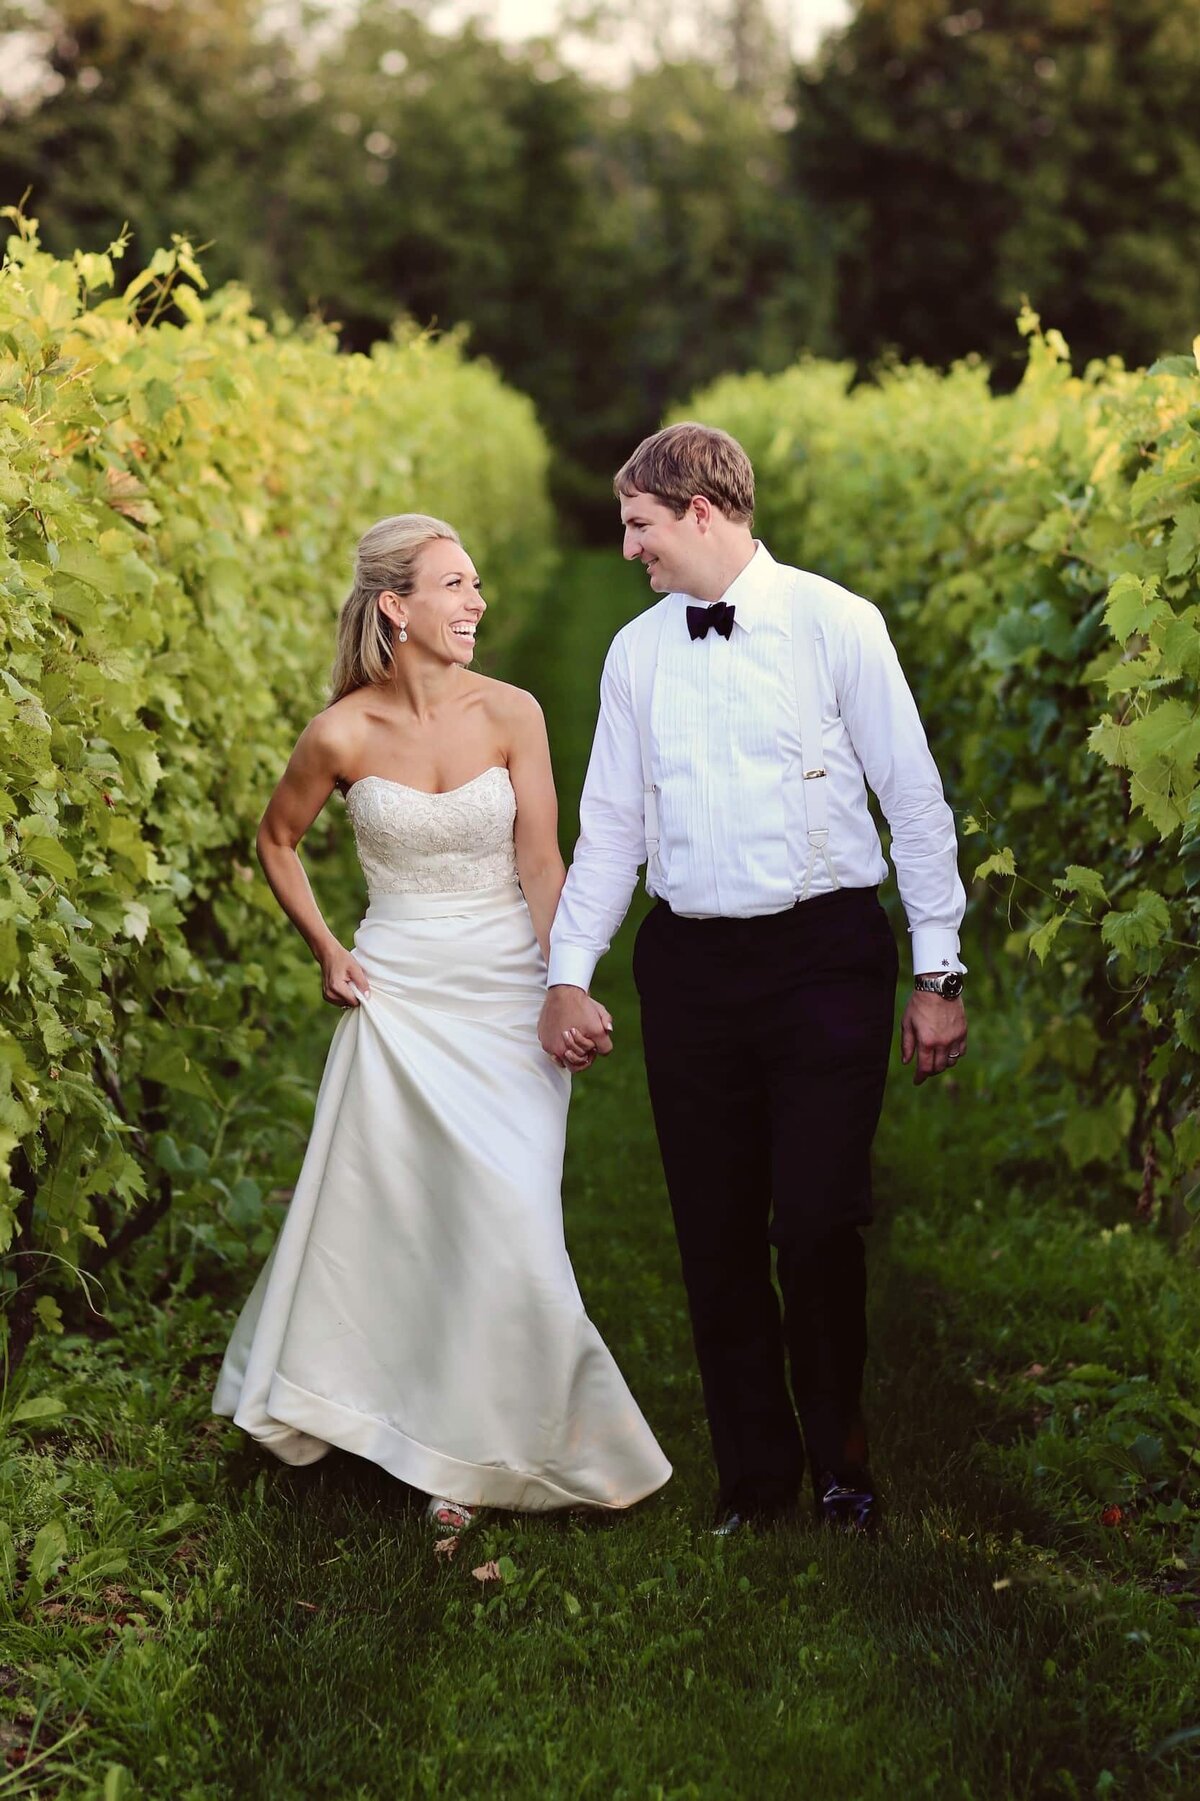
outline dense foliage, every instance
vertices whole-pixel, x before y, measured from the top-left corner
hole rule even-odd
[[[252,865],[253,828],[299,728],[324,703],[335,612],[347,587],[356,534],[385,512],[428,509],[456,522],[499,599],[488,620],[514,622],[545,576],[550,521],[544,496],[545,446],[529,405],[450,341],[401,340],[343,356],[326,330],[269,332],[237,288],[202,299],[203,278],[186,243],[159,253],[123,293],[111,294],[113,259],[95,254],[59,262],[39,248],[30,222],[18,217],[0,278],[0,769],[0,1075],[0,1256],[12,1354],[19,1354],[36,1314],[53,1331],[76,1264],[95,1270],[167,1209],[176,1180],[211,1175],[210,1199],[252,1224],[263,1199],[246,1166],[248,1131],[232,1161],[219,1161],[230,1110],[254,1091],[266,1029],[278,1026],[296,985],[311,989],[311,967]]]
[[[1032,347],[1024,382],[1010,397],[991,396],[983,367],[963,364],[944,377],[914,366],[849,392],[847,369],[806,363],[777,378],[727,379],[695,400],[696,415],[732,430],[750,450],[760,479],[759,527],[777,554],[837,578],[883,607],[915,684],[964,833],[985,833],[990,856],[969,836],[965,856],[1003,895],[977,907],[966,929],[966,959],[1018,1012],[1027,1047],[1013,1078],[1042,1092],[1040,1143],[1011,1145],[1013,1158],[1056,1157],[1078,1192],[1130,1193],[1145,1214],[1169,1200],[1173,1225],[1183,1225],[1200,1161],[1200,955],[1200,590],[1200,379],[1190,357],[1139,374],[1101,363],[1073,376],[1062,339],[1024,316]]]
[[[1062,331],[1080,358],[1117,352],[1132,364],[1187,347],[1200,314],[1200,135],[1194,98],[1200,78],[1200,0],[1012,0],[1006,5],[960,6],[941,0],[860,0],[851,21],[812,69],[799,72],[793,145],[796,181],[829,224],[840,352],[869,362],[888,350],[943,366],[974,351],[1017,379],[1020,361],[1010,324],[1025,295]]]
[[[731,92],[717,70],[699,63],[640,71],[619,91],[583,79],[546,42],[515,53],[468,25],[456,33],[433,31],[416,8],[375,0],[337,10],[337,31],[273,30],[261,0],[195,0],[163,7],[154,0],[34,0],[7,13],[27,16],[43,33],[44,75],[25,99],[0,106],[0,202],[30,192],[50,249],[99,248],[129,220],[135,258],[180,230],[205,243],[213,280],[243,279],[261,302],[302,317],[317,306],[359,350],[388,333],[401,312],[423,324],[470,324],[472,345],[533,397],[561,453],[554,471],[558,493],[575,502],[589,495],[607,525],[609,475],[675,396],[731,367],[785,367],[800,345],[827,348],[813,234],[804,205],[790,192],[786,143],[757,94]]]
[[[1196,109],[1200,0],[1037,0],[961,11],[953,0],[863,0],[813,64],[799,71],[762,36],[762,0],[669,1],[649,11],[615,0],[565,9],[619,29],[663,27],[665,61],[595,78],[553,41],[501,46],[474,24],[434,31],[425,0],[360,0],[288,19],[261,0],[0,0],[0,22],[30,25],[27,85],[0,98],[0,202],[30,194],[51,250],[100,249],[129,221],[135,267],[178,230],[205,244],[212,279],[246,281],[261,304],[338,320],[355,349],[389,334],[396,316],[471,328],[471,344],[533,398],[556,446],[555,493],[599,532],[608,528],[608,475],[669,405],[726,371],[784,369],[801,353],[853,357],[861,370],[887,349],[939,365],[976,351],[1015,381],[1021,357],[1011,321],[1026,292],[1083,355],[1118,353],[1131,363],[1186,348],[1200,309],[1200,109]],[[687,13],[695,55],[664,28]]]

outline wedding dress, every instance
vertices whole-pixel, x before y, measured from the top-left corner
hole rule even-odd
[[[625,1508],[661,1486],[672,1472],[580,1299],[564,1243],[560,1188],[570,1077],[541,1052],[536,1032],[546,968],[517,879],[513,834],[516,801],[506,768],[496,765],[455,791],[432,795],[374,775],[353,783],[346,798],[370,899],[353,948],[370,982],[370,996],[344,1014],[333,1035],[304,1162],[284,1225],[231,1336],[212,1404],[288,1464],[312,1463],[336,1446],[371,1460],[418,1489],[459,1502],[533,1511],[570,1506]]]

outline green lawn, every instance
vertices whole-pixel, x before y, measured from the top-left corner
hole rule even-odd
[[[844,1542],[802,1525],[725,1543],[706,1535],[714,1491],[698,1383],[640,1065],[627,926],[599,985],[616,1018],[618,1051],[575,1086],[565,1198],[569,1244],[586,1301],[676,1467],[670,1485],[626,1520],[492,1516],[441,1563],[418,1516],[388,1477],[339,1453],[306,1472],[280,1468],[206,1413],[209,1388],[245,1270],[227,1272],[202,1244],[177,1280],[164,1260],[158,1308],[115,1294],[116,1337],[70,1336],[32,1359],[23,1390],[65,1400],[63,1416],[16,1424],[0,1472],[0,1496],[11,1505],[20,1595],[2,1627],[0,1682],[9,1710],[0,1798],[27,1793],[124,1798],[498,1796],[650,1801],[668,1797],[1040,1797],[1200,1795],[1193,1484],[1160,1485],[1151,1453],[1155,1410],[1184,1405],[1200,1317],[1195,1271],[1154,1242],[1056,1214],[1031,1152],[1023,1179],[1002,1152],[1015,1106],[999,1078],[1014,1056],[1003,1022],[979,1021],[971,1072],[916,1093],[898,1070],[880,1148],[881,1222],[872,1230],[873,1324],[870,1407],[891,1522],[881,1542]],[[599,659],[615,625],[643,604],[642,588],[614,556],[573,559],[524,649],[518,673],[546,705],[563,789],[574,795],[590,737]],[[471,1571],[495,1558],[505,1577],[484,1587]],[[314,982],[310,1027],[327,1039]],[[1119,1527],[1098,1517],[1120,1498]]]

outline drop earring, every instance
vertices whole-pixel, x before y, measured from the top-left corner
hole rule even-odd
[[[407,642],[408,637],[406,625],[401,624],[399,628],[397,636],[400,643]]]

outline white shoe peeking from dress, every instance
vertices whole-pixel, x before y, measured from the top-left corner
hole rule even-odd
[[[430,1525],[443,1532],[456,1535],[463,1533],[471,1526],[481,1509],[434,1496],[430,1500],[425,1511],[425,1519]]]

